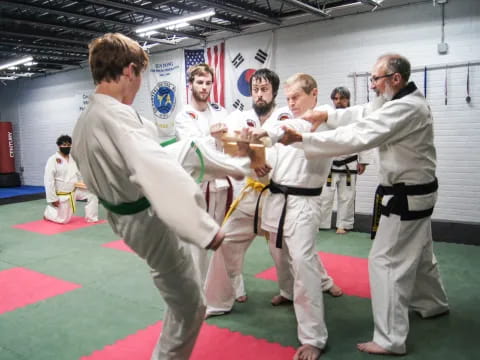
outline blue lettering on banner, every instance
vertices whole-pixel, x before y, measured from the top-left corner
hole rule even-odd
[[[171,115],[175,108],[176,102],[176,86],[168,81],[164,81],[156,83],[157,84],[151,93],[151,99],[154,115],[162,119],[167,119]]]

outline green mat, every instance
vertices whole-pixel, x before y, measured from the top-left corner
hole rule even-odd
[[[0,271],[20,266],[65,280],[81,284],[82,288],[0,315],[0,360],[75,360],[161,320],[163,313],[163,303],[150,278],[147,266],[134,254],[102,247],[101,245],[118,239],[106,223],[70,232],[47,236],[11,228],[16,224],[37,220],[41,218],[45,201],[39,200],[0,206]],[[409,353],[405,358],[422,360],[457,359],[476,359],[477,337],[480,332],[480,290],[478,284],[480,247],[435,242],[435,250],[451,305],[451,314],[437,319],[425,320],[411,314],[411,330],[407,345]],[[272,307],[268,301],[278,292],[276,283],[255,278],[255,274],[273,266],[265,240],[259,238],[253,243],[246,256],[245,277],[249,298],[248,303],[236,305],[233,312],[228,316],[209,318],[208,323],[289,346],[298,346],[295,317],[292,306]],[[367,359],[373,356],[359,352],[354,348],[357,342],[371,339],[373,328],[370,299],[347,296],[336,298],[325,296],[325,310],[329,336],[327,351],[321,359]],[[318,235],[317,248],[322,251],[366,258],[371,244],[368,234],[352,233],[340,236],[331,231],[321,231]],[[101,218],[106,216],[101,208]],[[80,205],[80,216],[84,208]]]

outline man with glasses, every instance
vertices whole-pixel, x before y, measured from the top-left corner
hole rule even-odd
[[[94,222],[98,221],[98,198],[87,190],[83,185],[80,173],[74,160],[70,155],[72,140],[69,135],[61,135],[57,140],[58,151],[48,159],[45,169],[44,176],[44,181],[47,204],[44,214],[44,219],[61,224],[65,224],[70,221],[76,209],[76,200],[86,200],[85,213],[86,222]]]
[[[425,318],[447,313],[449,309],[446,293],[443,286],[432,245],[431,216],[436,201],[438,184],[435,176],[436,164],[436,153],[434,145],[432,113],[426,99],[413,82],[408,82],[410,74],[410,64],[405,57],[395,54],[387,54],[378,59],[372,71],[371,86],[378,96],[386,101],[378,110],[365,115],[365,107],[360,106],[334,112],[311,112],[303,117],[313,123],[312,129],[323,122],[332,127],[349,123],[332,131],[307,133],[302,134],[286,128],[282,143],[303,142],[303,148],[308,158],[322,157],[356,152],[378,147],[379,153],[379,186],[376,193],[372,232],[372,237],[376,236],[369,255],[369,272],[372,296],[372,307],[375,327],[372,341],[356,345],[359,351],[376,354],[406,354],[406,340],[409,328],[408,312],[410,308]]]

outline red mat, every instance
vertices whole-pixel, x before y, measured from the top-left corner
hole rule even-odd
[[[90,223],[86,221],[84,217],[73,216],[70,222],[66,224],[60,224],[49,221],[44,220],[40,220],[32,222],[22,224],[14,225],[13,228],[29,231],[46,235],[52,235],[77,229],[96,225],[97,224],[102,224],[106,222],[106,220],[100,220],[96,222]]]
[[[121,239],[122,240],[118,240],[103,244],[102,247],[110,248],[122,251],[131,252],[133,253],[134,251]]]
[[[342,288],[343,292],[347,295],[355,296],[365,298],[370,298],[370,288],[368,270],[368,259],[364,258],[354,257],[323,252],[319,252],[319,255],[329,275],[333,278],[335,283]],[[277,275],[275,267],[272,267],[256,275],[255,277],[267,280],[277,281]]]
[[[247,360],[251,359],[274,360],[291,360],[295,353],[295,349],[261,339],[228,330],[204,323],[199,336],[197,342],[190,360]],[[81,358],[80,360],[149,360],[160,333],[162,324],[159,322],[135,333],[87,356]]]
[[[0,314],[11,311],[24,306],[52,297],[68,292],[81,287],[80,285],[46,275],[24,268],[18,267],[0,271]]]

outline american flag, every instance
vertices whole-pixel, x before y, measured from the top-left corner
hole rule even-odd
[[[185,69],[187,84],[188,86],[188,77],[187,73],[189,68],[194,65],[201,63],[207,63],[214,69],[215,78],[210,97],[210,101],[217,103],[224,107],[225,105],[224,85],[225,77],[225,68],[224,64],[225,58],[225,44],[223,41],[222,43],[210,46],[210,47],[203,49],[184,50],[185,62]],[[189,101],[190,93],[187,85],[187,102]]]

